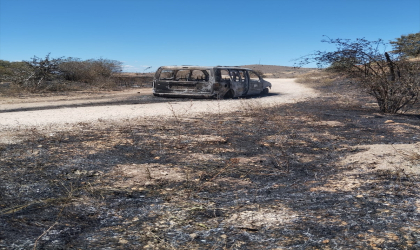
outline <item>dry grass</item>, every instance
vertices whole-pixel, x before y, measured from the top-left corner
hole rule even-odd
[[[409,58],[409,61],[415,62],[419,62],[420,60],[420,55],[419,57]]]
[[[343,159],[365,151],[361,145],[418,143],[419,115],[384,115],[365,105],[372,100],[355,92],[347,84],[336,85],[328,83],[318,87],[324,91],[322,98],[262,109],[257,99],[245,107],[242,113],[207,115],[192,119],[181,111],[173,110],[173,117],[166,119],[132,119],[117,123],[101,122],[95,124],[79,123],[64,131],[47,131],[36,129],[10,131],[16,143],[0,144],[0,249],[286,249],[416,249],[420,247],[420,213],[419,176],[405,174],[397,165],[389,172],[378,170],[361,162],[343,163]],[[413,167],[419,167],[419,153],[404,154],[399,151]],[[214,100],[215,109],[221,103]]]
[[[304,74],[303,74],[297,77],[296,82],[301,83],[303,83],[313,88],[320,87],[327,87],[331,86],[336,82],[339,80],[342,80],[338,75],[330,72],[326,72],[325,70],[317,70]]]
[[[255,64],[253,65],[244,65],[240,67],[242,67],[249,68],[254,70],[259,71],[264,73],[264,77],[269,78],[296,78],[302,75],[312,72],[316,72],[318,70],[314,68],[289,67],[287,66],[265,65]]]

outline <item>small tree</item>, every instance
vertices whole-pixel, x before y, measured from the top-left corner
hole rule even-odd
[[[44,59],[34,56],[31,61],[25,61],[31,72],[31,74],[26,80],[21,83],[27,88],[34,90],[41,88],[43,84],[44,85],[61,79],[59,68],[59,65],[63,59],[59,58],[55,59],[50,59],[50,54],[47,54]]]
[[[373,41],[369,41],[365,39],[358,39],[353,42],[347,39],[328,39],[321,41],[336,45],[336,50],[332,52],[317,51],[313,54],[305,57],[300,61],[300,66],[314,62],[321,68],[327,66],[329,70],[343,74],[357,83],[369,94],[376,98],[381,112],[389,113],[395,113],[417,102],[420,92],[419,74],[420,74],[420,62],[410,62],[399,54],[395,54],[393,59],[387,52],[383,53],[379,50],[384,44],[382,40]]]
[[[391,46],[392,45],[394,49],[392,52],[393,53],[400,55],[404,57],[416,57],[420,56],[420,32],[416,33],[414,33],[406,35],[402,35],[401,37],[396,39],[396,41],[390,41]]]

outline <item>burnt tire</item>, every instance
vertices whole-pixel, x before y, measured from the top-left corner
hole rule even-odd
[[[224,95],[224,99],[232,99],[234,97],[234,93],[232,89],[230,90]]]

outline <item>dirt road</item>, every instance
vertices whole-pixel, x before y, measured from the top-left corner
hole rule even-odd
[[[22,99],[17,98],[0,100],[0,130],[7,130],[16,128],[53,126],[57,128],[74,123],[125,119],[132,118],[156,116],[172,116],[174,112],[179,114],[191,116],[208,112],[213,113],[219,112],[221,113],[234,112],[247,105],[269,106],[281,103],[287,103],[296,101],[303,98],[314,97],[317,95],[315,91],[297,83],[292,79],[266,79],[272,83],[273,87],[268,96],[258,98],[254,98],[227,100],[198,100],[174,99],[154,97],[150,89],[138,89],[120,92],[111,92],[91,94],[81,94],[70,96],[64,96],[42,97]]]

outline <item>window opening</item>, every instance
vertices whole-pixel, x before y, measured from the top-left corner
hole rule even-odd
[[[174,74],[172,70],[162,70],[160,74],[160,78],[158,79],[163,80],[173,80],[173,76]]]
[[[253,71],[249,71],[249,74],[250,80],[256,81],[260,81],[260,77]]]

